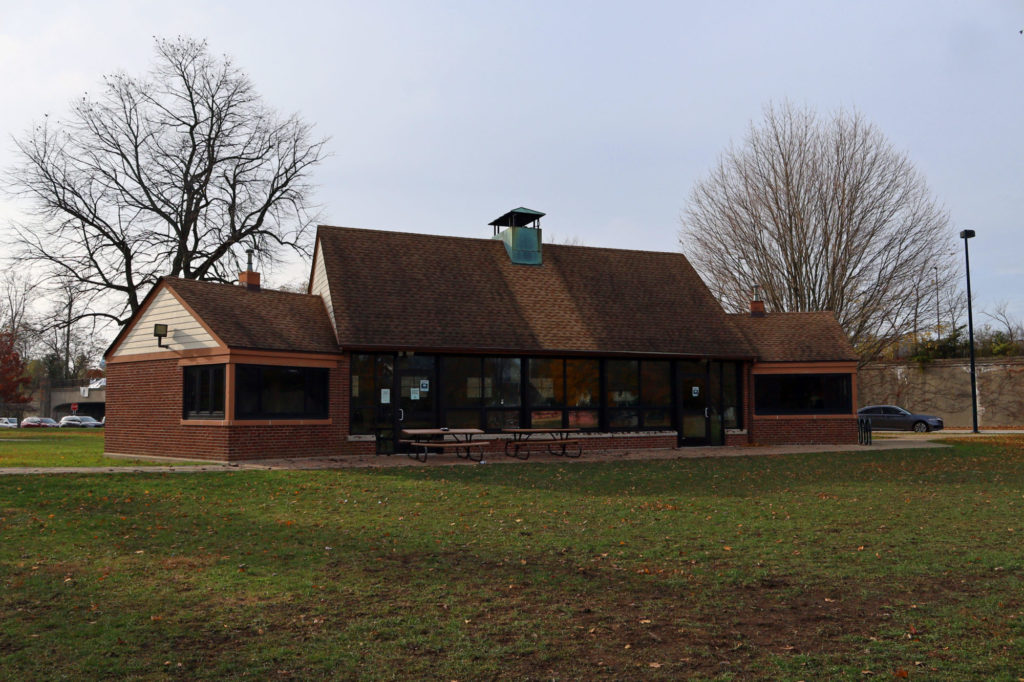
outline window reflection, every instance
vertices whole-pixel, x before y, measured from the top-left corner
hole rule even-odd
[[[567,405],[571,407],[597,407],[600,393],[600,364],[598,360],[584,359],[570,359],[565,361]]]
[[[530,358],[529,363],[529,372],[528,401],[531,406],[562,406],[564,402],[564,361],[559,359]]]
[[[609,360],[606,364],[606,382],[607,386],[606,399],[606,405],[623,407],[637,405],[639,401],[639,391],[638,360]]]

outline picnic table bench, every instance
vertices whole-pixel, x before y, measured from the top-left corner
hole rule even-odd
[[[511,456],[521,459],[528,459],[531,450],[543,447],[549,454],[570,457],[579,457],[582,452],[582,440],[578,438],[570,438],[571,434],[579,433],[579,428],[505,428],[501,432],[512,435],[510,439],[506,440],[504,448],[506,456]],[[549,436],[531,440],[532,436]]]
[[[431,450],[443,452],[454,451],[458,457],[462,457],[475,461],[481,461],[488,441],[472,441],[473,436],[485,433],[482,429],[470,428],[454,429],[444,428],[433,428],[429,429],[402,429],[402,435],[409,438],[399,440],[400,444],[405,445],[411,448],[410,457],[425,463],[428,454]],[[451,436],[451,441],[445,438]]]

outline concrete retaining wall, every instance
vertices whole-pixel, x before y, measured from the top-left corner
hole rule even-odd
[[[947,427],[972,427],[969,360],[959,360],[938,360],[922,365],[916,363],[896,362],[872,363],[860,369],[858,376],[858,406],[874,404],[896,404],[918,413],[934,414],[943,418]],[[979,427],[1024,427],[1024,357],[977,359],[976,364]]]

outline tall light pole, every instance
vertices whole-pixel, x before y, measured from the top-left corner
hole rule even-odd
[[[964,239],[965,253],[965,263],[967,286],[968,320],[969,335],[970,369],[973,425],[973,433],[978,433],[978,421],[976,375],[973,329],[972,308],[969,262],[969,253],[968,240],[976,236],[975,230],[968,230],[960,231],[960,238]]]
[[[935,273],[936,299],[936,317],[937,321],[936,332],[936,344],[938,344],[940,337],[941,323],[939,301],[939,284],[937,266],[932,266]]]

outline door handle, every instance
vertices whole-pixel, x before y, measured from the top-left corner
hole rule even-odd
[[[710,418],[710,408],[705,406],[704,415],[706,419]]]
[[[400,422],[404,422],[404,409],[400,408],[399,409],[399,420]]]

